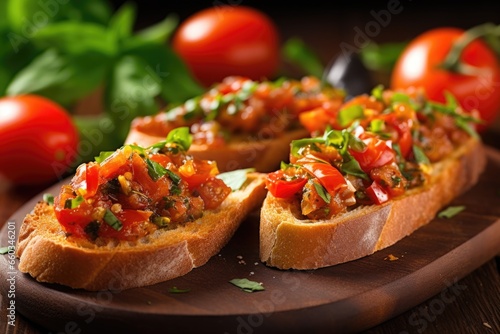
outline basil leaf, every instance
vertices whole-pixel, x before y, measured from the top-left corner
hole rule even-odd
[[[342,155],[343,159],[343,162],[340,168],[342,172],[367,180],[370,180],[369,176],[362,170],[360,166],[358,161],[350,154],[347,152]]]
[[[65,54],[75,54],[91,52],[91,51],[101,53],[111,57],[117,54],[118,50],[117,37],[105,27],[101,25],[93,23],[87,23],[72,21],[66,21],[64,22],[56,23],[49,25],[38,31],[33,40],[36,45],[43,49],[54,48]],[[93,68],[93,66],[85,69]]]
[[[189,99],[202,94],[205,92],[205,88],[198,83],[193,77],[184,62],[167,45],[142,40],[135,36],[128,39],[124,45],[123,54],[139,57],[145,63],[144,66],[148,73],[154,74],[158,78],[158,82],[160,86],[160,94],[162,98],[171,103],[182,103]]]
[[[249,279],[243,278],[241,279],[233,279],[229,281],[232,284],[238,287],[244,291],[246,292],[250,292],[261,291],[265,290],[264,286],[257,282],[248,280]]]
[[[60,1],[21,0],[14,0],[8,1],[2,0],[2,2],[7,2],[7,16],[13,29],[20,32],[24,29],[33,28],[42,28],[39,26],[46,26],[50,25],[54,22],[68,21],[69,20],[73,21],[99,23],[103,25],[107,24],[111,16],[112,10],[109,2],[100,0],[82,0]],[[40,17],[40,13],[44,13],[43,19],[44,24],[29,24],[31,20]],[[78,44],[78,41],[73,42]]]
[[[124,39],[131,36],[133,31],[133,27],[136,17],[136,7],[134,3],[127,2],[120,7],[112,17],[109,24],[111,30],[115,35],[119,39]]]
[[[430,162],[428,158],[422,150],[421,148],[415,145],[413,145],[413,152],[417,163],[426,165],[430,164]]]
[[[135,36],[144,42],[162,43],[166,42],[178,25],[179,19],[176,14],[169,14],[165,19],[158,23],[137,32]]]
[[[105,75],[108,63],[110,59],[105,55],[94,52],[83,53],[78,55],[65,55],[54,49],[49,49],[36,57],[32,62],[18,73],[12,80],[6,90],[8,95],[18,95],[28,93],[38,94],[46,97],[64,106],[68,106],[96,89],[103,79]],[[92,67],[92,71],[88,70]]]
[[[4,246],[6,247],[0,247],[0,255],[4,255],[8,253],[9,251],[9,246]]]
[[[240,189],[246,181],[247,179],[247,174],[255,171],[255,168],[249,168],[245,169],[241,169],[222,173],[219,174],[215,177],[225,181],[223,182],[233,190],[231,191],[236,191]]]
[[[106,223],[111,226],[114,230],[119,231],[121,230],[123,226],[119,219],[116,217],[110,209],[106,209],[106,211],[103,218]]]
[[[291,38],[286,41],[282,47],[282,55],[286,61],[300,68],[305,73],[315,76],[319,78],[323,77],[324,66],[319,58],[301,39],[295,38]]]
[[[139,116],[150,115],[158,112],[159,108],[155,99],[161,91],[160,80],[156,74],[148,70],[147,63],[139,57],[127,55],[119,59],[115,64],[112,70],[108,85],[105,91],[105,101],[106,111],[117,126],[114,133],[123,143],[128,133],[130,124],[134,118]]]
[[[464,210],[465,210],[466,207],[464,206],[451,206],[438,213],[438,217],[441,218],[451,218],[453,217]]]
[[[322,185],[317,182],[313,182],[313,185],[317,193],[326,203],[330,203],[331,199],[331,196]]]
[[[168,133],[166,140],[167,143],[174,143],[180,146],[185,150],[183,151],[188,151],[192,143],[192,137],[189,131],[189,127],[180,127],[174,129]]]
[[[149,176],[155,181],[156,181],[167,173],[167,169],[162,166],[157,162],[149,159],[145,159],[145,160],[147,167]]]
[[[348,125],[354,121],[355,120],[364,118],[364,114],[363,107],[359,105],[354,105],[349,107],[341,109],[338,114],[338,121],[340,126],[343,127]]]
[[[371,92],[371,96],[376,97],[374,98],[378,101],[383,101],[383,97],[384,87],[383,85],[378,85],[374,87]]]

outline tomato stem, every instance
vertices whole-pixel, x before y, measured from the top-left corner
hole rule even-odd
[[[468,30],[453,44],[444,61],[438,67],[452,72],[467,75],[477,75],[479,70],[477,67],[466,64],[461,61],[461,55],[465,48],[476,39],[482,37],[495,37],[500,36],[500,26],[497,26],[492,23],[486,23],[474,27]]]

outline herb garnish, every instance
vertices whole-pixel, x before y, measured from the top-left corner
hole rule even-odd
[[[53,206],[54,204],[54,197],[53,195],[49,193],[45,193],[44,195],[43,193],[43,201],[47,203],[49,206]]]
[[[177,294],[186,293],[190,291],[190,289],[181,289],[174,286],[175,287],[173,287],[168,290],[170,292],[168,293],[173,293]]]
[[[121,230],[123,226],[119,219],[116,217],[110,209],[106,209],[106,211],[103,218],[105,222],[117,231],[120,231]]]
[[[4,246],[6,247],[0,247],[0,255],[4,255],[8,253],[9,251],[9,246]]]
[[[466,207],[464,206],[451,206],[438,213],[438,217],[441,218],[451,218],[453,217],[464,210],[465,210]]]
[[[255,171],[255,168],[248,168],[246,169],[242,169],[221,173],[219,174],[215,177],[220,179],[225,182],[224,183],[232,189],[232,191],[236,191],[240,189],[246,181],[247,179],[247,174]]]
[[[249,293],[257,291],[261,291],[265,290],[264,286],[261,284],[257,282],[248,280],[249,279],[243,278],[241,279],[233,279],[229,281],[232,284],[238,287],[244,291]]]

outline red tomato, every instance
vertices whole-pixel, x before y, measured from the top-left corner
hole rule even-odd
[[[371,169],[383,166],[395,160],[395,153],[384,141],[374,137],[363,138],[363,141],[366,145],[365,149],[361,152],[351,149],[349,151],[352,155],[358,162],[362,170],[368,173]]]
[[[298,192],[301,191],[308,179],[303,177],[291,178],[287,177],[282,170],[279,170],[268,174],[266,180],[266,184],[267,188],[274,197],[281,198],[287,198],[291,197]]]
[[[492,122],[500,109],[500,69],[496,54],[481,40],[475,40],[464,49],[460,58],[463,63],[477,68],[477,75],[466,75],[439,68],[440,64],[444,61],[453,44],[457,42],[464,33],[462,29],[448,28],[438,28],[429,31],[419,36],[409,43],[398,60],[393,70],[391,81],[391,89],[405,89],[411,87],[423,87],[429,99],[445,103],[444,92],[448,91],[454,95],[457,100],[466,111],[477,109],[486,125]],[[484,129],[483,125],[478,129]]]
[[[370,186],[366,188],[366,193],[371,200],[376,204],[381,204],[389,200],[389,196],[387,192],[378,182],[375,181],[374,180]]]
[[[0,98],[0,176],[15,184],[23,185],[46,184],[55,181],[68,171],[77,157],[78,133],[68,113],[57,104],[41,96],[29,95]]]
[[[272,21],[263,13],[255,9],[242,6],[218,6],[203,10],[186,19],[179,27],[173,37],[173,48],[187,64],[196,78],[203,84],[207,86],[220,81],[227,76],[236,75],[246,76],[254,80],[269,78],[274,75],[278,68],[279,62],[279,38],[277,30]]]
[[[343,176],[338,169],[329,164],[315,162],[317,163],[305,163],[301,165],[312,175],[317,178],[321,185],[333,196],[335,195],[337,190],[339,186],[347,184]]]

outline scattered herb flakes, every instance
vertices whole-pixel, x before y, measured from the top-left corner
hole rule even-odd
[[[0,255],[4,255],[8,253],[9,251],[9,247],[7,246],[5,247],[0,247]]]
[[[245,278],[241,278],[243,279],[233,279],[229,281],[232,284],[238,287],[244,291],[251,293],[249,292],[261,291],[265,290],[264,286],[260,283],[253,281],[251,281]]]
[[[453,217],[464,210],[465,210],[465,206],[451,206],[438,213],[438,217],[441,218],[451,218]]]
[[[176,293],[174,294],[186,293],[190,291],[190,289],[181,289],[174,286],[175,287],[173,287],[169,289],[169,293]]]

